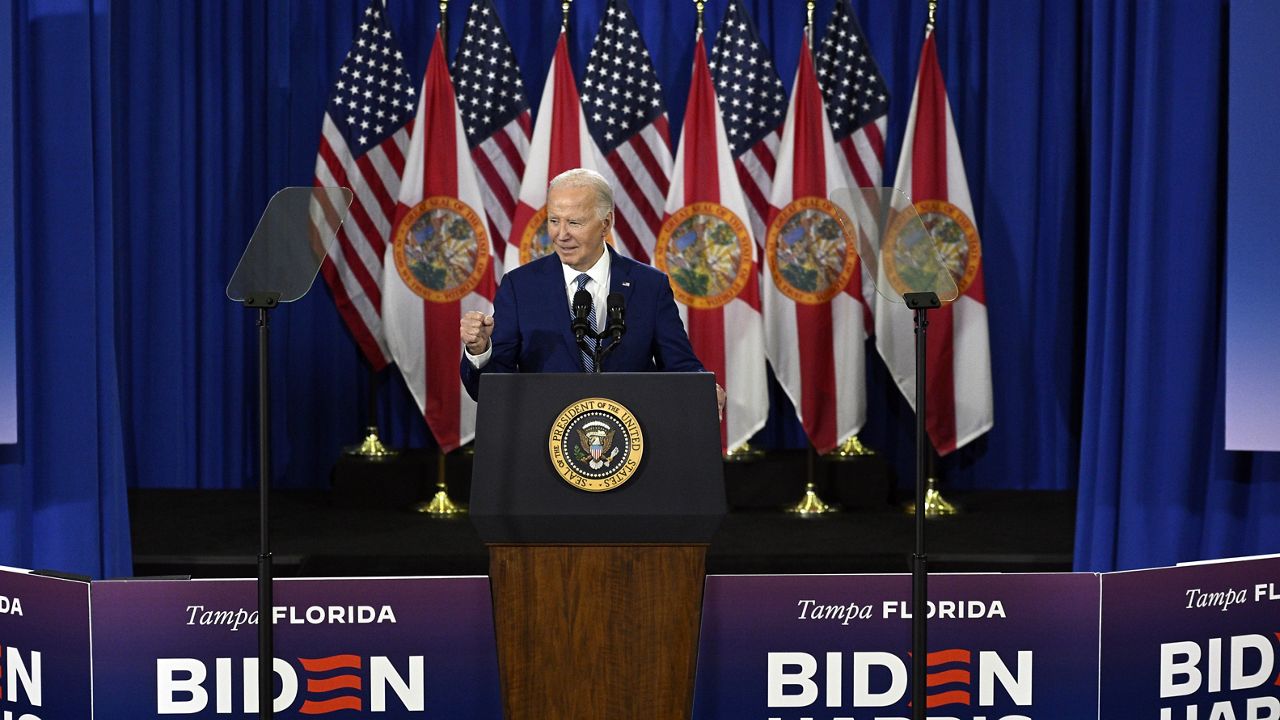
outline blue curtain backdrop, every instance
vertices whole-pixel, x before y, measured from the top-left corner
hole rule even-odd
[[[117,302],[117,290],[132,281],[120,264],[121,248],[114,226],[113,171],[119,162],[112,136],[112,81],[110,12],[105,2],[18,3],[0,15],[0,33],[14,70],[0,87],[5,117],[14,119],[8,176],[0,186],[12,188],[12,217],[18,240],[15,245],[19,406],[18,444],[0,446],[0,563],[73,572],[95,576],[129,574],[131,566],[125,487],[128,470],[123,450],[129,428],[123,421],[121,396],[128,391],[127,377],[119,373],[117,331],[129,320]]]
[[[256,339],[253,314],[227,301],[223,289],[268,197],[283,185],[310,185],[322,111],[366,0],[296,0],[152,3],[123,0],[21,0],[0,13],[14,74],[0,96],[13,109],[15,163],[0,165],[14,191],[19,316],[20,442],[0,449],[0,563],[50,565],[97,575],[129,572],[124,487],[256,488]],[[995,386],[995,429],[941,463],[951,487],[1080,490],[1077,564],[1082,570],[1131,567],[1226,554],[1280,550],[1280,540],[1265,531],[1280,519],[1280,465],[1273,456],[1223,452],[1222,447],[1221,285],[1227,1],[1168,2],[943,0],[938,15],[939,47],[984,245]],[[323,488],[342,445],[357,441],[371,387],[368,372],[321,282],[306,299],[272,313],[274,486]],[[926,2],[860,2],[854,5],[892,95],[885,177],[892,179],[923,37]],[[673,128],[680,128],[693,53],[693,2],[632,2],[662,83]],[[530,105],[536,108],[560,23],[558,1],[494,0],[517,55]],[[869,419],[862,438],[884,452],[904,481],[913,471],[912,415],[868,344]],[[805,21],[799,1],[744,0],[789,89]],[[394,369],[380,378],[380,423],[394,445],[421,447],[433,444]],[[424,68],[438,16],[437,3],[390,0],[389,19],[414,73]],[[606,0],[575,0],[570,19],[571,57],[580,77]],[[773,419],[758,439],[768,447],[800,447],[805,442],[784,395],[774,391]],[[450,57],[460,39],[469,2],[452,0],[448,31]],[[711,0],[706,11],[707,43],[713,42],[728,0]],[[815,24],[822,34],[835,0],[818,0]]]

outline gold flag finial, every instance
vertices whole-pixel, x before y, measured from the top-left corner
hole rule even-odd
[[[703,21],[705,6],[705,0],[694,0],[697,14],[697,34],[699,37],[702,35],[704,26]]]
[[[928,18],[926,28],[927,33],[932,32],[935,27],[936,12],[938,3],[937,0],[928,0]]]
[[[570,7],[572,0],[562,0],[561,4],[562,10],[562,31],[567,32],[568,23]]]
[[[448,0],[439,0],[439,10],[440,14],[439,27],[440,34],[447,39],[447,30],[446,21]]]
[[[813,42],[813,34],[814,30],[813,25],[813,16],[816,3],[815,0],[806,0],[806,8],[807,16],[805,30],[806,36],[811,46]]]

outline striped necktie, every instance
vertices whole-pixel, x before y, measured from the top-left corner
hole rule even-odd
[[[592,353],[582,351],[582,357],[583,367],[585,371],[589,373],[595,371]],[[591,279],[589,275],[582,273],[575,280],[577,284],[577,291],[580,292],[586,289],[586,285]],[[590,329],[594,332],[598,330],[595,310],[593,301],[588,316]],[[597,341],[593,339],[587,339],[588,344],[594,348]]]

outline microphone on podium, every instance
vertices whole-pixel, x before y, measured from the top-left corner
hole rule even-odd
[[[625,299],[621,293],[614,292],[609,294],[607,298],[607,322],[605,330],[605,335],[611,337],[614,345],[618,343],[626,330],[625,315]]]
[[[590,317],[592,310],[592,298],[591,293],[584,289],[577,291],[573,298],[572,309],[571,328],[577,342],[581,343],[584,339],[590,335],[590,328],[591,322]]]

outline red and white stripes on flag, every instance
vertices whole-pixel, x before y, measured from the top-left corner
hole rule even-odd
[[[468,136],[492,236],[502,243],[509,236],[528,152],[532,123],[513,51],[491,0],[475,0],[470,8],[462,39],[454,60],[453,70],[458,104]]]
[[[605,172],[606,166],[589,132],[582,112],[573,72],[569,59],[566,35],[562,29],[544,88],[534,126],[530,152],[521,183],[519,197],[505,251],[505,271],[554,252],[546,228],[546,195],[549,181],[564,171],[579,167]]]
[[[856,187],[880,187],[883,176],[884,138],[886,133],[889,98],[887,87],[855,16],[849,0],[837,0],[833,14],[814,58],[815,67],[833,134]]]
[[[385,339],[381,314],[383,258],[391,230],[416,99],[416,89],[404,65],[403,56],[386,21],[382,3],[374,1],[365,11],[355,41],[343,62],[324,117],[315,170],[314,185],[351,188],[354,195],[348,221],[341,225],[321,269],[340,315],[363,354],[375,371],[388,365],[390,358]],[[312,222],[318,225],[326,223],[324,210],[312,207]]]
[[[814,58],[815,72],[822,91],[828,119],[847,174],[851,179],[850,189],[879,187],[883,180],[884,141],[889,103],[888,89],[855,16],[850,0],[837,0],[833,14]],[[862,295],[868,312],[865,321],[869,330],[872,326],[871,309],[876,304],[874,284],[866,277]]]
[[[944,456],[984,433],[993,426],[993,396],[990,348],[980,245],[966,175],[937,54],[934,33],[926,36],[894,186],[907,193],[924,223],[941,245],[941,255],[955,278],[959,295],[955,301],[928,313],[926,360],[926,428],[936,451]],[[903,306],[880,300],[876,315],[877,347],[908,402],[914,406],[915,387],[913,314]]]
[[[766,236],[769,205],[782,127],[788,100],[772,58],[739,0],[732,0],[717,35],[709,65],[714,77],[723,122],[735,161],[735,168],[747,203],[750,222],[756,242],[762,247]]]
[[[633,16],[625,0],[610,0],[600,24],[589,57],[583,82],[582,105],[589,129],[607,164],[600,169],[614,188],[615,212],[614,229],[623,253],[643,263],[651,263],[657,235],[662,222],[672,167],[668,121],[656,72]]]
[[[468,311],[492,312],[492,301],[497,282],[494,260],[496,253],[486,228],[483,201],[444,56],[443,40],[437,31],[424,80],[396,210],[395,229],[384,260],[384,292],[382,309],[389,349],[441,450],[447,452],[474,438],[476,405],[463,389],[457,370],[459,347],[456,330],[462,314]]]
[[[747,206],[740,188],[700,34],[696,46],[691,87],[664,220],[656,245],[655,264],[668,275],[696,356],[726,390],[727,403],[721,428],[722,449],[729,450],[745,443],[766,423],[768,404],[757,248],[747,224]]]
[[[830,191],[851,187],[827,121],[807,40],[802,44],[799,65],[784,129],[770,203],[772,207],[765,253],[769,272],[763,284],[766,349],[778,381],[791,398],[810,441],[820,453],[827,453],[861,429],[866,415],[864,304],[862,298],[862,271],[853,240],[840,222],[841,211],[827,199]]]

